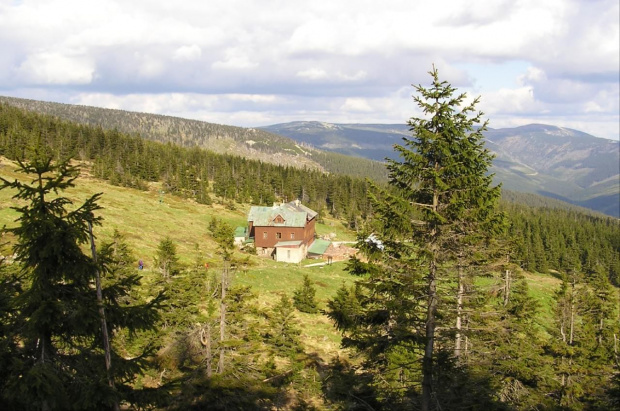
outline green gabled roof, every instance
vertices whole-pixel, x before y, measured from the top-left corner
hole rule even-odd
[[[236,227],[234,234],[234,237],[245,237],[247,233],[247,227]]]
[[[313,243],[311,245],[308,250],[308,254],[309,253],[320,255],[323,255],[326,251],[331,243],[331,241],[320,239],[315,239]]]
[[[273,226],[288,227],[304,227],[307,221],[315,217],[317,213],[298,202],[294,201],[289,203],[283,204],[279,206],[270,207],[252,206],[248,215],[248,222],[252,222],[255,227]],[[284,221],[283,223],[275,223],[274,220],[280,215]]]

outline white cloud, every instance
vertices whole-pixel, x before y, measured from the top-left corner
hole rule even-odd
[[[311,80],[319,80],[328,78],[327,72],[325,70],[316,68],[312,68],[297,72],[296,76],[303,78]]]
[[[202,51],[200,47],[194,44],[190,46],[182,46],[176,49],[173,56],[174,60],[187,61],[194,61],[199,59],[202,55]]]
[[[226,97],[234,101],[240,101],[258,103],[271,103],[276,101],[277,97],[273,95],[267,95],[245,94],[231,94]]]
[[[224,59],[216,61],[211,65],[213,69],[220,70],[227,70],[246,69],[250,69],[258,66],[258,62],[251,61],[250,55],[247,51],[242,48],[228,48],[225,52]]]
[[[0,94],[41,96],[40,87],[47,89],[43,94],[64,102],[80,93],[107,95],[118,104],[166,109],[165,99],[174,95],[190,97],[178,99],[176,112],[205,117],[213,95],[225,107],[218,112],[227,119],[273,119],[280,123],[303,115],[307,119],[364,121],[370,117],[387,123],[412,111],[409,99],[401,99],[399,93],[410,84],[429,84],[428,70],[434,62],[445,80],[476,95],[482,93],[485,111],[490,115],[524,118],[533,113],[549,113],[548,120],[557,125],[583,113],[595,114],[602,134],[614,128],[601,123],[607,121],[617,130],[603,136],[617,138],[619,55],[619,5],[617,0],[495,0],[438,0],[431,2],[392,0],[388,2],[319,0],[302,4],[281,0],[262,2],[243,0],[184,1],[136,0],[128,3],[115,0],[27,0],[0,2]],[[237,116],[227,115],[236,108],[246,114]],[[391,98],[391,110],[385,109],[385,102]],[[139,104],[140,98],[153,102]],[[255,96],[268,96],[264,101]]]
[[[84,105],[115,109],[122,109],[132,111],[153,113],[158,114],[177,115],[175,113],[197,110],[212,109],[217,106],[219,100],[217,96],[209,96],[192,94],[174,93],[148,94],[136,94],[116,95],[109,93],[80,93],[71,97],[70,102],[72,104]]]
[[[344,81],[348,81],[350,82],[363,80],[363,79],[367,78],[367,72],[363,70],[359,70],[359,71],[352,73],[354,74],[342,73],[338,73],[338,78]]]
[[[366,100],[367,99],[355,98],[347,98],[344,103],[339,109],[346,111],[363,112],[369,112],[374,111]]]
[[[481,99],[479,108],[486,113],[486,116],[492,118],[494,114],[514,113],[514,115],[540,113],[545,111],[545,107],[541,105],[535,100],[533,92],[530,87],[522,87],[515,89],[501,89],[495,92],[485,94]]]
[[[87,58],[79,56],[69,56],[54,52],[42,52],[30,55],[17,69],[17,77],[26,82],[37,84],[63,85],[68,84],[88,84],[93,80],[94,67],[91,61]]]

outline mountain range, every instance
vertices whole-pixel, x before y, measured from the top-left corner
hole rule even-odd
[[[514,128],[488,129],[484,133],[487,148],[495,154],[492,171],[496,176],[496,181],[501,182],[506,189],[523,192],[534,193],[558,199],[618,217],[620,213],[620,165],[619,142],[595,137],[580,131],[543,124],[532,124]],[[334,151],[348,155],[363,157],[378,161],[388,158],[397,159],[392,146],[403,143],[403,137],[412,137],[407,124],[336,124],[312,121],[302,121],[266,126],[262,130],[289,137],[297,141],[320,149]]]
[[[336,124],[312,121],[293,122],[257,128],[243,128],[161,115],[39,101],[0,96],[0,103],[10,104],[28,110],[55,116],[66,120],[139,135],[147,139],[185,146],[194,146],[220,153],[233,154],[281,165],[319,169],[323,171],[384,180],[388,177],[382,162],[387,158],[394,158],[393,144],[402,144],[403,137],[411,137],[407,124]],[[533,124],[514,128],[490,129],[484,132],[488,148],[496,154],[492,169],[497,182],[501,182],[506,189],[542,195],[605,213],[616,217],[620,216],[619,142],[598,138],[576,130],[546,125]]]

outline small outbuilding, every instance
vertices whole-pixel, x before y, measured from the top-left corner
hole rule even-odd
[[[234,235],[234,241],[235,245],[240,246],[242,246],[248,239],[248,228],[246,227],[236,227]]]
[[[322,239],[316,239],[313,243],[308,250],[308,258],[321,258],[326,252],[331,244],[331,241]]]

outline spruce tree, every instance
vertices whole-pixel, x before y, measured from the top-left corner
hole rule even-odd
[[[9,230],[16,236],[17,242],[14,248],[17,258],[23,265],[23,274],[30,279],[31,285],[19,298],[20,311],[24,319],[23,338],[25,353],[19,370],[13,370],[15,378],[9,383],[8,394],[21,397],[27,406],[44,410],[70,407],[80,393],[75,391],[72,384],[73,374],[86,370],[81,360],[79,339],[94,336],[99,324],[95,296],[91,287],[96,267],[80,246],[88,241],[88,221],[99,222],[91,215],[99,208],[96,203],[99,193],[91,197],[82,205],[71,212],[67,209],[72,202],[64,197],[53,197],[56,193],[72,186],[78,171],[66,162],[54,166],[50,157],[39,155],[30,163],[20,163],[19,171],[34,177],[31,184],[2,179],[2,189],[11,188],[18,191],[13,198],[27,202],[24,206],[14,208],[20,215],[17,227]],[[106,394],[104,400],[111,404],[115,396],[103,385],[98,389]],[[82,372],[83,376],[92,376],[92,372]],[[96,385],[99,381],[88,381]]]
[[[315,297],[316,293],[316,290],[307,274],[305,274],[303,280],[302,286],[298,289],[294,291],[293,302],[294,306],[300,311],[305,313],[309,313],[313,314],[318,312],[318,307],[317,302]]]
[[[159,242],[155,260],[155,264],[161,271],[163,278],[167,279],[179,273],[179,264],[176,246],[170,237],[167,236]]]
[[[364,290],[364,298],[358,298],[365,313],[351,328],[344,330],[346,342],[365,351],[370,361],[377,365],[383,381],[387,381],[385,370],[400,366],[405,380],[396,379],[381,392],[388,393],[391,386],[394,398],[400,398],[399,408],[418,404],[423,411],[433,408],[432,404],[441,404],[437,381],[439,352],[435,342],[441,337],[442,351],[455,344],[450,341],[457,308],[454,298],[440,292],[460,280],[458,265],[475,266],[473,254],[479,251],[486,237],[492,236],[501,221],[495,207],[501,190],[492,186],[492,175],[487,174],[493,157],[485,147],[482,134],[487,123],[477,128],[483,114],[474,110],[478,99],[465,106],[466,94],[455,94],[456,89],[446,82],[439,80],[437,69],[433,68],[430,73],[433,81],[430,88],[415,86],[418,95],[413,98],[423,113],[423,117],[410,119],[412,138],[404,138],[404,144],[395,146],[401,161],[388,161],[390,189],[373,189],[374,222],[375,241],[361,241],[360,245],[374,268],[368,270],[368,277],[357,282]],[[417,398],[415,387],[422,382],[421,398]],[[421,366],[416,372],[410,369],[415,362]],[[338,313],[330,312],[331,318],[339,318]],[[437,332],[439,326],[445,331]]]
[[[219,339],[220,345],[219,350],[218,373],[223,374],[225,369],[225,364],[227,333],[226,329],[227,321],[226,317],[228,308],[227,292],[232,279],[231,277],[234,271],[233,263],[234,237],[234,229],[227,223],[217,218],[213,218],[209,225],[209,229],[218,246],[217,253],[222,258],[222,266],[220,286],[220,321],[219,328],[220,334]]]
[[[108,328],[113,331],[124,329],[132,331],[151,328],[157,319],[156,308],[161,298],[156,298],[149,304],[137,306],[120,302],[139,281],[135,276],[115,277],[109,253],[103,253],[99,263],[83,251],[89,239],[89,225],[100,223],[100,217],[94,216],[100,194],[93,195],[77,207],[67,198],[60,195],[62,191],[73,186],[79,171],[67,161],[53,163],[51,157],[38,152],[30,163],[19,163],[19,170],[33,179],[29,182],[11,181],[1,178],[0,190],[8,188],[16,191],[14,198],[26,204],[14,208],[19,214],[16,227],[7,230],[15,236],[14,252],[20,265],[24,288],[12,301],[13,318],[19,325],[13,338],[20,342],[14,351],[2,393],[3,399],[18,409],[50,410],[55,409],[79,410],[116,408],[119,401],[135,399],[130,383],[145,364],[143,356],[127,362],[122,356],[112,352],[113,374],[106,372],[102,342],[101,307],[108,313]],[[98,301],[95,290],[95,278],[98,269],[104,282],[102,300]]]
[[[482,233],[491,234],[500,221],[495,210],[500,193],[499,186],[492,187],[492,176],[488,173],[493,157],[485,147],[482,133],[486,128],[487,122],[476,128],[481,123],[482,113],[476,111],[477,97],[471,104],[463,106],[467,94],[455,95],[456,89],[446,82],[439,80],[437,69],[433,68],[430,73],[433,79],[431,88],[415,87],[419,95],[413,98],[425,116],[420,118],[411,118],[409,122],[413,135],[412,139],[404,138],[405,145],[395,147],[403,161],[390,161],[388,165],[390,183],[400,191],[399,205],[411,205],[420,215],[418,222],[414,223],[412,242],[418,247],[416,254],[419,258],[415,265],[415,269],[422,269],[426,285],[426,302],[424,353],[422,368],[422,410],[428,410],[436,399],[433,378],[437,317],[441,302],[437,287],[444,276],[442,267],[447,261],[457,262],[460,266],[462,258],[469,258],[470,245],[475,244]],[[400,215],[407,218],[410,213]]]
[[[23,288],[22,279],[14,269],[15,264],[9,265],[5,264],[5,258],[0,257],[0,409],[15,409],[19,408],[19,403],[11,401],[7,397],[7,384],[11,377],[11,365],[18,355],[18,339],[15,338],[19,325],[17,320],[18,314],[15,305],[15,298]]]
[[[265,335],[267,342],[271,344],[276,354],[282,356],[291,356],[302,351],[299,336],[301,332],[297,327],[297,322],[295,317],[293,304],[288,296],[283,294],[278,302],[273,308],[268,317],[268,329]]]

